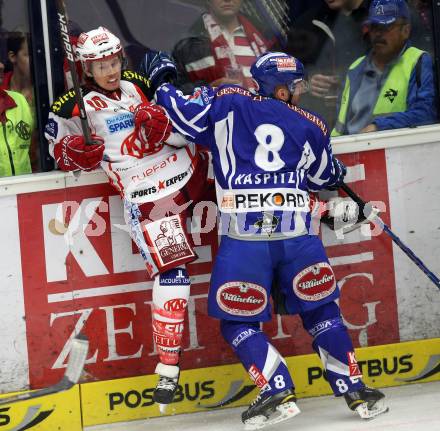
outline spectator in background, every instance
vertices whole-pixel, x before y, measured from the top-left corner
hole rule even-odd
[[[310,9],[315,8],[318,6],[322,6],[325,0],[287,0],[287,5],[288,3],[290,22],[295,23],[298,18]]]
[[[429,54],[417,48],[410,46],[409,39],[411,29],[409,8],[404,0],[374,0],[370,7],[367,23],[372,47],[370,54],[359,58],[351,65],[347,74],[336,125],[332,133],[333,136],[430,124],[436,121],[435,94],[432,59]]]
[[[8,34],[7,43],[7,53],[9,65],[8,70],[4,75],[4,77],[1,88],[18,92],[24,95],[30,106],[33,106],[34,93],[30,67],[28,44],[28,38],[26,34],[22,32],[13,32]]]
[[[2,130],[0,133],[0,177],[20,175],[21,174],[27,174],[32,172],[30,158],[31,139],[34,122],[31,109],[25,97],[18,92],[6,90],[0,88],[0,127]],[[0,62],[0,85],[4,77],[4,64]]]
[[[410,2],[415,10],[419,14],[421,22],[426,29],[431,30],[432,28],[432,0],[411,0]]]
[[[32,115],[34,119],[33,124],[35,124],[34,91],[31,70],[28,42],[28,35],[20,31],[15,31],[8,34],[7,41],[7,55],[8,59],[3,81],[0,86],[3,90],[10,90],[22,94],[26,99],[31,110]],[[38,147],[38,134],[36,129],[32,129],[32,135],[30,149],[30,158],[33,173],[39,171],[39,163],[40,155]]]
[[[363,24],[367,17],[371,0],[326,0],[322,4],[308,11],[301,17],[297,19],[290,34],[287,48],[288,52],[302,60],[309,70],[310,94],[304,97],[303,104],[307,108],[317,112],[326,118],[331,127],[334,124],[337,98],[341,88],[343,76],[351,63],[360,55],[366,53],[369,47],[369,43],[366,33],[366,29]]]
[[[336,120],[335,114],[338,97],[342,89],[343,79],[348,68],[356,58],[367,53],[371,48],[368,28],[365,23],[372,0],[325,0],[322,5],[309,10],[295,21],[289,36],[287,51],[302,60],[309,72],[310,93],[303,98],[303,105],[307,108],[320,114],[333,126]],[[410,7],[411,17],[411,39],[419,48],[432,53],[432,32],[422,23],[420,15],[414,8]]]
[[[410,9],[412,13],[411,19],[412,23],[412,30],[411,39],[416,42],[419,47],[427,51],[432,55],[434,54],[432,7],[432,0],[409,0]]]
[[[249,19],[239,11],[243,0],[206,0],[207,12],[201,15],[190,29],[190,36],[178,42],[175,47],[173,53],[179,73],[177,85],[182,88],[184,92],[191,92],[195,86],[208,84],[212,86],[218,86],[222,84],[240,84],[250,88],[252,84],[250,72],[250,67],[257,56],[267,51],[273,42],[269,41],[263,34]]]

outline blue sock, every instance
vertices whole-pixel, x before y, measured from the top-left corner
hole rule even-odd
[[[324,366],[327,379],[335,395],[340,396],[347,392],[351,392],[359,390],[365,386],[361,379],[361,374],[354,355],[354,348],[346,327],[343,322],[338,305],[334,302],[330,302],[318,308],[301,314],[304,327],[314,339],[312,344],[314,349],[319,356]]]
[[[252,323],[221,320],[221,331],[224,338],[232,348],[256,385],[261,389],[265,388],[264,392],[271,395],[285,390],[289,388],[294,388],[293,382],[284,359],[271,343],[269,342],[267,336],[260,329],[258,323]]]

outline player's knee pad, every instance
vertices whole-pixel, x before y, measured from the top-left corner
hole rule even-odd
[[[161,363],[173,365],[177,363],[179,358],[182,336],[183,336],[185,312],[189,296],[190,286],[189,278],[186,269],[182,268],[177,268],[165,272],[156,276],[153,285],[153,338]]]
[[[323,364],[327,378],[335,394],[340,395],[348,391],[354,391],[359,389],[364,386],[360,379],[361,374],[355,358],[353,345],[345,325],[342,319],[338,305],[334,302],[330,302],[320,307],[302,314],[301,315],[304,327],[313,338],[313,347],[319,356]]]
[[[237,321],[221,320],[220,323],[220,327],[221,333],[226,342],[236,351],[238,347],[250,337],[256,335],[263,337],[266,339],[266,335],[260,330],[260,326],[258,322],[241,322]]]
[[[342,319],[338,305],[333,301],[331,301],[316,308],[303,313],[301,315],[302,320],[304,328],[315,338],[315,335],[321,334],[321,330],[327,329],[327,330],[331,327],[336,326],[340,324],[343,325]]]
[[[264,388],[271,393],[276,393],[294,386],[285,361],[281,355],[269,341],[265,333],[260,330],[259,323],[221,320],[221,333],[228,344],[232,347],[253,381],[260,389]]]

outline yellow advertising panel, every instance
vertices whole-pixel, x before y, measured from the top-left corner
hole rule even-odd
[[[82,402],[84,426],[161,416],[158,405],[153,402],[152,396],[157,380],[157,375],[146,376],[91,383],[81,385]],[[240,364],[235,364],[194,370],[182,371],[180,379],[180,384],[173,401],[167,408],[166,414],[175,414],[206,410],[216,407],[223,401],[229,405],[244,405],[254,397],[248,394],[252,391],[255,397],[254,386]],[[238,402],[234,402],[231,398],[236,398]]]
[[[24,430],[37,431],[54,431],[58,430],[67,431],[82,431],[81,418],[81,410],[79,390],[79,386],[77,385],[70,390],[57,394],[41,397],[31,400],[16,402],[8,405],[0,406],[0,431],[20,431]],[[9,396],[13,394],[8,394],[1,397]]]
[[[411,383],[419,383],[440,380],[440,339],[432,339],[369,347],[356,349],[356,357],[362,373],[364,382],[368,385],[375,387],[396,386]],[[296,387],[297,397],[304,397],[319,396],[333,393],[325,379],[321,363],[317,355],[303,355],[301,356],[287,358],[288,367],[292,374]]]
[[[433,339],[356,349],[357,359],[366,384],[378,387],[392,386],[440,380],[440,339]],[[234,407],[248,404],[257,395],[257,390],[240,364],[235,364],[185,371],[181,372],[180,385],[173,403],[168,406],[165,414],[189,413],[223,407]],[[158,376],[146,376],[90,383],[81,385],[82,404],[84,426],[141,419],[160,416],[159,407],[153,403],[152,395]],[[286,359],[294,379],[298,397],[319,396],[332,393],[325,379],[318,355],[303,355]]]

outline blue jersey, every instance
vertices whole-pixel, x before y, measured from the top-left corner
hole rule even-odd
[[[171,85],[165,84],[156,91],[156,101],[166,109],[176,131],[182,133],[189,141],[208,147],[212,154],[219,209],[224,213],[233,215],[236,222],[235,231],[241,235],[261,236],[265,239],[276,238],[276,234],[295,236],[308,233],[310,223],[309,190],[319,190],[335,183],[338,179],[333,163],[328,127],[320,117],[305,110],[278,100],[254,95],[239,86],[222,86],[215,90],[209,87],[201,87],[189,96],[185,96]]]

